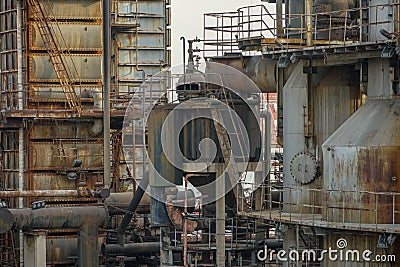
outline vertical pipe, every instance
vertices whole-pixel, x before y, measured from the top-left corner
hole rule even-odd
[[[306,5],[306,18],[307,36],[307,46],[312,46],[312,26],[311,7],[311,0],[307,0]]]
[[[217,256],[216,257],[216,267],[225,267],[225,194],[223,193],[225,189],[225,173],[222,178],[221,176],[216,182],[216,196],[223,196],[216,200],[216,248],[217,246],[216,252]]]
[[[118,243],[122,246],[124,246],[125,242],[124,234],[133,216],[133,214],[140,203],[140,201],[142,198],[148,185],[149,181],[149,176],[147,173],[142,179],[129,205],[127,210],[126,211],[122,221],[117,231],[117,239]]]
[[[22,31],[22,5],[21,0],[17,0],[16,22],[17,24],[17,82],[18,94],[17,92],[18,100],[18,109],[21,110],[24,108],[24,102],[23,81],[23,52]]]
[[[185,213],[183,229],[184,247],[183,257],[184,263],[184,267],[188,267],[188,257],[187,252],[188,254],[188,249],[187,228],[187,219],[186,217],[188,212],[187,208],[188,202],[187,196],[188,197],[187,189],[188,183],[188,177],[186,174],[185,179],[185,189],[184,196],[185,194],[184,205],[184,213]]]
[[[103,118],[104,140],[104,186],[109,189],[110,185],[110,175],[111,177],[110,168],[110,84],[111,70],[110,66],[111,42],[110,17],[110,0],[102,0],[102,9],[103,31]]]
[[[282,36],[283,32],[283,7],[282,0],[277,0],[276,3],[276,12],[277,26],[276,33],[278,37],[284,37]]]
[[[17,38],[17,85],[18,109],[21,110],[24,108],[24,103],[23,96],[24,98],[23,87],[23,57],[22,28],[22,0],[17,0],[16,4],[17,6],[16,14]],[[24,188],[24,131],[23,127],[20,127],[18,137],[19,135],[18,152],[18,190],[23,192]],[[20,257],[20,263],[22,263],[24,259],[23,240],[24,238],[21,230],[19,235]],[[23,209],[23,198],[20,197],[18,201],[18,207]],[[15,94],[11,97],[14,98]]]

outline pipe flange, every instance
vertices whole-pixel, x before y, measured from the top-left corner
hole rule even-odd
[[[308,184],[312,182],[317,176],[318,170],[318,162],[314,155],[310,153],[306,152],[300,152],[293,157],[290,163],[290,172],[292,176],[295,180],[301,184]]]

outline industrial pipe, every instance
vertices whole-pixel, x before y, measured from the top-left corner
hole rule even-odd
[[[33,197],[88,197],[93,196],[101,198],[107,198],[110,194],[109,189],[105,188],[98,191],[85,190],[84,192],[80,190],[42,190],[20,191],[0,191],[0,198],[9,198],[18,197],[22,198]]]
[[[5,233],[11,229],[20,230],[49,229],[74,228],[80,228],[86,224],[90,224],[99,227],[106,227],[107,225],[108,213],[106,207],[90,206],[84,206],[80,207],[57,207],[36,209],[34,210],[28,208],[20,209],[0,209],[0,234]]]
[[[68,207],[46,208],[38,209],[34,210],[30,209],[0,209],[0,233],[5,233],[11,229],[20,230],[49,229],[75,228],[79,229],[78,238],[78,263],[80,267],[84,267],[99,266],[98,227],[106,228],[108,220],[108,215],[105,207],[89,206],[83,207]]]
[[[149,177],[148,173],[146,173],[141,181],[139,186],[133,197],[127,210],[126,211],[122,221],[117,231],[117,240],[119,244],[123,246],[125,244],[124,235],[125,232],[131,220],[136,209],[139,205],[142,198],[149,183]]]
[[[133,256],[139,254],[143,254],[156,253],[160,251],[160,242],[146,242],[142,243],[132,243],[126,244],[122,246],[118,244],[102,244],[102,254],[106,256]]]
[[[104,144],[104,184],[106,188],[109,188],[111,183],[110,178],[111,174],[110,163],[110,100],[110,88],[111,84],[110,80],[111,74],[111,62],[110,64],[111,56],[111,44],[110,15],[111,11],[110,6],[110,0],[102,0],[102,8],[103,30],[103,102],[103,114]]]
[[[124,192],[122,193],[111,193],[109,197],[105,199],[104,203],[108,208],[109,214],[112,215],[120,215],[125,213],[125,212],[128,208],[133,197],[133,193],[131,192]],[[142,214],[146,214],[150,213],[150,197],[148,194],[144,194],[137,207],[135,211],[137,213]]]

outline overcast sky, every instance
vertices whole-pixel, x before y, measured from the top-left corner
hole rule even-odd
[[[182,35],[188,39],[193,39],[197,36],[202,39],[203,35],[203,14],[206,13],[215,12],[236,11],[239,7],[261,3],[261,0],[171,0],[172,8],[172,66],[177,65],[182,63],[182,42],[179,40]]]

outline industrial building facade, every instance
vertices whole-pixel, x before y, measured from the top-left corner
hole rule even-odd
[[[279,0],[242,7],[234,11],[204,14],[204,33],[202,39],[186,40],[182,38],[186,60],[183,66],[170,68],[171,19],[170,2],[163,0],[70,1],[64,0],[0,0],[0,167],[0,266],[7,266],[379,266],[396,266],[400,258],[399,134],[400,20],[400,2],[393,0]],[[276,99],[276,114],[271,111],[270,98]],[[271,118],[277,130],[271,138]]]

